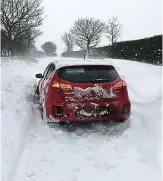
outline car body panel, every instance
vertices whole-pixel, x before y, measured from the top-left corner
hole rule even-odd
[[[70,122],[79,121],[77,122],[85,121],[120,120],[125,120],[129,118],[131,110],[131,105],[128,94],[127,85],[123,91],[123,89],[115,86],[122,82],[124,82],[119,75],[116,80],[109,82],[98,83],[94,83],[90,82],[86,83],[71,82],[66,80],[61,79],[58,75],[58,70],[54,69],[47,77],[45,74],[49,72],[46,70],[50,69],[51,65],[49,64],[45,70],[44,73],[44,77],[38,81],[38,86],[40,97],[40,103],[44,108],[47,118],[53,122],[58,121],[63,121]],[[63,90],[59,87],[60,88],[54,88],[53,85],[57,82],[64,85],[70,85],[71,89],[69,90]],[[56,114],[56,110],[62,111],[62,114]],[[121,112],[123,112],[125,108],[128,110],[125,114]],[[52,62],[54,68],[56,67]],[[111,108],[115,110],[113,112]]]

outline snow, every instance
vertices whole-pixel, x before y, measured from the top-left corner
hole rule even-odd
[[[81,59],[76,59],[72,58],[70,59],[66,59],[60,58],[60,60],[55,60],[50,63],[54,63],[57,71],[58,69],[66,66],[82,65],[84,64],[85,65],[107,65],[105,64],[109,65],[113,65],[112,61],[108,62],[107,63],[104,59],[99,61],[100,60],[95,59],[91,59],[87,60],[88,59],[84,60],[82,58],[82,62]]]
[[[132,114],[130,120],[130,125],[128,122],[116,126],[108,127],[100,124],[90,128],[88,127],[79,128],[76,132],[71,133],[66,131],[65,127],[57,126],[51,129],[41,120],[37,105],[33,103],[33,93],[35,86],[36,80],[34,76],[37,72],[42,74],[49,62],[58,60],[62,64],[62,58],[42,58],[36,63],[27,63],[17,60],[1,63],[2,86],[1,93],[1,112],[2,118],[1,123],[2,171],[2,180],[5,181],[70,181],[88,181],[92,180],[97,181],[142,181],[146,180],[151,181],[161,181],[161,122],[162,84],[161,79],[162,69],[160,66],[156,66],[129,61],[114,59],[99,60],[99,64],[106,62],[115,66],[119,73],[127,83],[132,106]],[[65,61],[70,62],[74,61],[79,62],[84,60],[66,59]]]
[[[37,65],[29,64],[24,63],[17,60],[13,61],[11,60],[9,61],[1,62],[2,66],[1,73],[2,77],[1,81],[2,86],[1,93],[2,97],[1,104],[1,116],[2,120],[1,125],[2,135],[2,140],[1,144],[2,148],[2,179],[6,181],[11,180],[11,177],[14,172],[20,155],[23,150],[24,145],[26,137],[28,130],[29,121],[33,119],[33,115],[31,107],[34,105],[31,105],[31,101],[33,98],[31,93],[33,92],[34,88],[35,80],[34,76],[36,72],[37,74]],[[45,66],[46,66],[47,62],[44,62],[38,69],[39,70],[43,71]]]
[[[81,98],[81,101],[84,95],[84,99],[91,100],[90,93],[91,95],[91,91],[92,91],[97,95],[95,98],[93,99],[97,98],[97,96],[101,96],[99,97],[104,98],[116,98],[117,96],[113,91],[111,87],[109,91],[108,91],[104,89],[100,86],[97,84],[95,84],[94,87],[89,87],[85,89],[83,89],[79,87],[74,87],[74,91],[73,89],[74,94],[74,98]]]

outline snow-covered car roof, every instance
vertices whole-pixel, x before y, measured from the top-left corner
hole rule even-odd
[[[113,61],[106,59],[108,60],[101,60],[95,59],[97,60],[90,59],[88,60],[76,59],[74,60],[57,60],[50,62],[54,64],[55,64],[56,70],[58,70],[60,68],[68,66],[83,65],[109,65],[114,66],[112,62]]]

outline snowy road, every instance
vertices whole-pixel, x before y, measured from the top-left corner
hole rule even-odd
[[[64,129],[58,128],[51,129],[43,123],[36,107],[32,102],[32,94],[35,82],[34,74],[43,71],[46,66],[53,59],[49,58],[39,60],[38,64],[28,64],[16,61],[9,64],[5,63],[2,64],[2,101],[1,108],[2,120],[1,124],[2,130],[2,181],[9,181],[92,181],[146,181],[161,181],[161,150],[161,122],[161,106],[162,92],[161,75],[162,67],[138,63],[130,61],[116,60],[104,60],[114,65],[120,74],[128,83],[129,94],[132,104],[132,114],[129,126],[127,123],[109,128],[99,125],[92,129],[86,128],[80,129],[75,133],[67,133]]]

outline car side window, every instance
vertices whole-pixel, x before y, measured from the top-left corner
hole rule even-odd
[[[51,73],[55,70],[55,65],[53,64],[51,64],[50,69],[49,67],[46,77],[47,79]]]
[[[51,62],[46,68],[43,74],[43,77],[46,78],[47,74],[48,71],[51,65]]]

